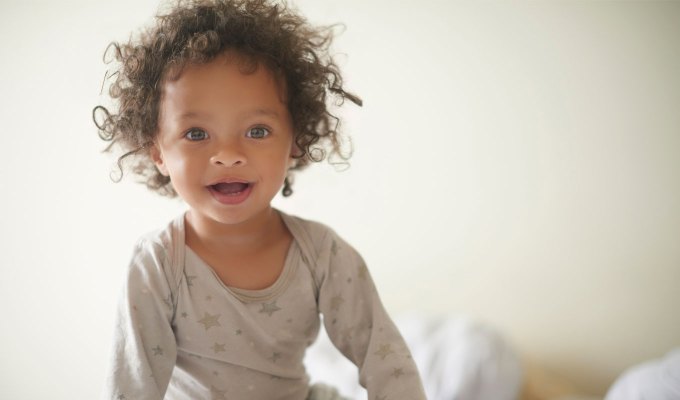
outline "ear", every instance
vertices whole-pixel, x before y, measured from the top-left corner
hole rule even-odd
[[[288,156],[292,159],[296,159],[302,156],[305,153],[300,148],[294,140],[291,145],[290,156]]]
[[[288,159],[288,169],[293,169],[298,166],[298,162],[300,158],[303,154],[302,150],[297,145],[294,141],[291,147]]]
[[[149,150],[149,154],[152,160],[161,174],[165,176],[169,176],[168,172],[167,167],[164,162],[162,154],[158,147],[157,143],[154,142],[151,146]]]

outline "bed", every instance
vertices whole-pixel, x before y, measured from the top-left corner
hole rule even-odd
[[[406,315],[394,320],[409,346],[423,378],[423,384],[429,400],[451,400],[480,399],[513,400],[518,399],[522,389],[523,371],[519,357],[503,337],[492,329],[468,318],[460,317],[426,317],[415,315]],[[366,391],[358,385],[357,368],[343,357],[332,345],[323,329],[317,341],[307,352],[305,362],[313,383],[323,383],[333,385],[345,396],[352,399],[362,400],[367,398]]]
[[[550,374],[523,359],[501,334],[492,328],[468,318],[459,316],[429,317],[412,314],[394,319],[409,346],[420,371],[428,400],[602,400],[602,397],[581,394],[565,380]],[[632,366],[621,375],[608,391],[604,400],[680,400],[680,348],[669,352],[665,357]],[[358,383],[357,369],[335,349],[322,327],[318,340],[307,352],[305,361],[312,383],[325,383],[336,387],[344,397],[357,400],[366,400],[367,393]]]

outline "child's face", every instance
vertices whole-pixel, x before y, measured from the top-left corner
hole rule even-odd
[[[162,174],[170,176],[174,189],[192,209],[192,215],[224,224],[235,224],[247,221],[269,210],[271,200],[280,189],[290,164],[293,145],[292,121],[287,107],[283,100],[282,91],[273,74],[261,64],[251,73],[242,72],[243,66],[232,52],[205,64],[187,66],[177,80],[169,80],[164,83],[159,111],[158,132],[151,156]]]

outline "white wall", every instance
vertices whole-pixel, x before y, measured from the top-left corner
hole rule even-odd
[[[316,23],[345,22],[347,29],[336,42],[349,87],[366,100],[364,109],[346,107],[347,127],[357,149],[350,170],[340,173],[323,164],[298,175],[293,198],[275,200],[277,207],[331,224],[365,255],[389,310],[469,314],[501,329],[526,356],[575,383],[585,392],[601,393],[627,365],[662,354],[680,343],[680,83],[680,3],[630,2],[489,3],[420,1],[336,1],[300,0],[295,3]],[[0,2],[0,184],[0,244],[3,256],[0,284],[0,399],[60,399],[95,398],[101,385],[109,344],[115,298],[133,241],[142,233],[159,226],[182,209],[181,204],[154,196],[130,179],[115,185],[107,178],[114,160],[99,153],[102,145],[90,120],[91,107],[106,100],[98,95],[105,68],[100,58],[106,45],[148,22],[158,4],[151,0],[33,2]]]

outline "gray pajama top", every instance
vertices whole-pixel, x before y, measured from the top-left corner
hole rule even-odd
[[[329,228],[321,224],[280,213],[293,238],[282,273],[273,285],[263,290],[244,290],[225,286],[211,268],[184,244],[184,215],[171,222],[166,228],[141,238],[135,248],[119,303],[112,359],[103,397],[108,400],[179,399],[222,399],[303,400],[308,396],[309,380],[302,362],[305,350],[316,339],[322,319],[333,344],[358,367],[360,384],[367,389],[369,400],[419,400],[425,397],[418,373],[407,346],[382,305],[366,266],[358,253]]]

